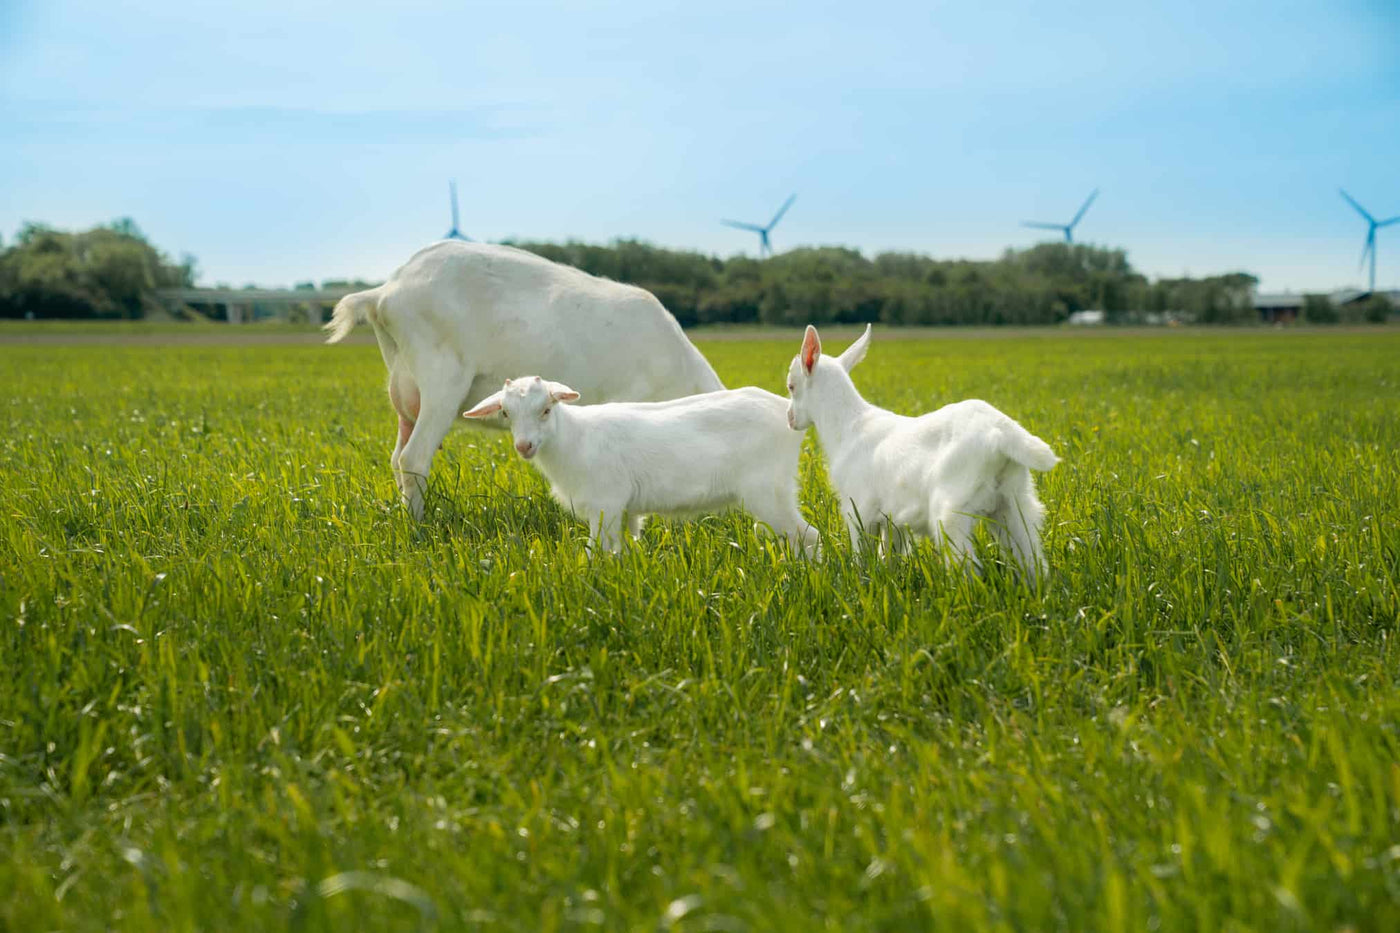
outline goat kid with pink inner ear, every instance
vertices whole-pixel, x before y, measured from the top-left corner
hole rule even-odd
[[[648,514],[683,517],[741,507],[797,548],[811,552],[817,535],[803,519],[797,505],[798,460],[803,439],[787,427],[784,399],[754,387],[711,392],[665,402],[573,406],[580,393],[560,383],[533,376],[506,380],[504,387],[463,415],[471,419],[505,417],[517,452],[544,475],[556,501],[590,524],[590,543],[612,551],[619,550],[624,520],[635,538]]]
[[[901,528],[933,539],[946,548],[949,558],[977,567],[973,544],[974,521],[987,519],[1000,546],[1009,553],[1032,584],[1046,566],[1040,536],[1044,513],[1030,470],[1048,471],[1059,461],[1049,446],[992,405],[980,400],[958,401],[916,418],[899,415],[866,402],[849,375],[865,356],[871,340],[871,327],[838,358],[823,355],[817,329],[808,325],[800,350],[790,364],[787,381],[791,401],[787,414],[788,424],[798,433],[813,425],[828,463],[829,475],[838,493],[854,547],[859,547],[861,528],[882,534],[889,549],[899,549],[905,544]]]

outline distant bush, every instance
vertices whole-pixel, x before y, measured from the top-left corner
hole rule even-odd
[[[1339,306],[1338,311],[1340,321],[1349,324],[1383,323],[1388,320],[1393,310],[1393,304],[1385,294],[1376,293]]]
[[[1394,305],[1386,295],[1379,293],[1374,293],[1356,304],[1360,306],[1359,311],[1361,319],[1369,323],[1386,323],[1394,311]]]
[[[81,318],[140,318],[156,306],[155,289],[194,284],[194,261],[190,256],[175,264],[149,244],[131,220],[122,220],[110,225],[79,233],[61,232],[36,223],[23,226],[15,242],[0,254],[0,317]]]
[[[1304,319],[1310,323],[1327,324],[1336,323],[1339,318],[1337,308],[1327,295],[1310,294],[1304,296],[1303,315]]]

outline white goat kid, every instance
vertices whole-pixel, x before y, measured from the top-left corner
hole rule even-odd
[[[340,300],[328,325],[330,343],[344,338],[358,321],[372,324],[389,376],[389,396],[398,416],[397,442],[390,462],[402,496],[414,517],[420,517],[431,462],[458,413],[471,408],[514,373],[548,371],[579,387],[592,401],[665,399],[722,389],[721,381],[659,301],[643,289],[594,277],[512,247],[445,240],[419,251],[381,286],[349,295]],[[506,426],[493,418],[479,424],[500,429]]]
[[[535,376],[507,380],[503,388],[464,414],[469,419],[495,418],[498,412],[507,417],[518,455],[532,462],[551,484],[554,499],[590,524],[590,542],[616,552],[624,516],[634,537],[639,535],[646,514],[687,516],[741,506],[799,548],[814,538],[797,505],[798,462],[802,439],[785,424],[785,399],[754,387],[708,393],[659,403],[615,403],[581,407],[558,404],[576,401],[581,395],[567,386]]]
[[[1048,445],[991,405],[981,400],[960,401],[919,417],[900,416],[864,401],[848,372],[864,358],[871,336],[870,328],[836,360],[822,355],[818,332],[810,325],[788,372],[789,426],[801,433],[814,424],[855,546],[859,546],[860,529],[883,532],[887,541],[898,547],[904,527],[943,543],[953,557],[977,563],[972,544],[975,519],[989,518],[999,544],[1010,551],[1030,582],[1046,567],[1039,534],[1045,516],[1030,470],[1047,471],[1059,461]]]

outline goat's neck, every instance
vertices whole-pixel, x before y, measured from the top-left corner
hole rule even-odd
[[[562,475],[561,471],[567,469],[568,464],[576,459],[577,436],[581,429],[575,414],[567,404],[557,403],[553,408],[550,416],[554,422],[549,443],[542,447],[536,457],[538,467],[552,479],[555,475]]]
[[[820,402],[814,408],[812,419],[822,445],[831,449],[840,449],[857,433],[867,413],[872,407],[849,381],[832,379],[822,389]]]

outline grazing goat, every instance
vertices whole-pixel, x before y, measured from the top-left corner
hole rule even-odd
[[[808,325],[800,351],[790,364],[787,385],[791,398],[787,421],[799,433],[815,425],[855,548],[862,528],[883,532],[889,545],[902,545],[901,529],[907,528],[946,544],[952,555],[977,564],[973,548],[974,520],[990,518],[999,544],[1010,551],[1032,583],[1045,564],[1039,533],[1045,515],[1029,470],[1048,471],[1059,461],[1048,445],[991,405],[979,400],[960,401],[919,417],[903,417],[866,402],[848,374],[864,358],[871,336],[870,328],[836,360],[823,356],[817,329]]]
[[[753,386],[655,403],[613,403],[577,408],[562,404],[578,400],[580,392],[536,376],[507,380],[503,388],[463,415],[470,419],[493,418],[499,412],[508,419],[518,455],[533,462],[550,483],[554,499],[590,524],[590,542],[616,552],[624,516],[635,538],[647,514],[684,516],[741,506],[797,547],[806,547],[813,536],[797,505],[797,476],[802,437],[789,431],[784,421],[785,400]]]
[[[358,321],[372,324],[389,376],[389,397],[398,415],[398,433],[391,464],[402,498],[416,519],[421,517],[430,463],[457,415],[475,405],[510,375],[531,370],[551,372],[581,388],[594,401],[625,400],[654,401],[723,389],[720,379],[658,300],[643,289],[594,277],[513,247],[443,240],[416,253],[381,286],[342,297],[327,328],[332,344],[346,336]],[[505,428],[503,423],[488,421],[483,426]]]

